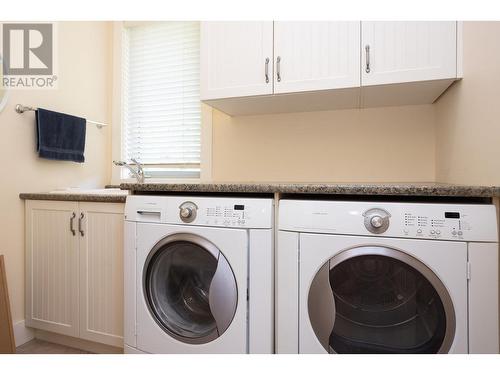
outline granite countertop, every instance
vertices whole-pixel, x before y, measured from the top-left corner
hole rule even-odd
[[[19,198],[26,200],[44,200],[67,201],[97,202],[118,203],[125,203],[128,192],[117,188],[107,188],[105,189],[75,189],[57,190],[49,192],[39,193],[20,193]]]
[[[143,192],[156,192],[160,193],[171,192],[202,193],[270,193],[303,194],[362,195],[427,196],[460,197],[500,197],[500,186],[475,186],[432,183],[142,183],[123,183],[119,187],[124,190],[130,190],[134,195]]]

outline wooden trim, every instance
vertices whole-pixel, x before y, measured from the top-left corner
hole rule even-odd
[[[200,181],[207,183],[212,181],[212,165],[213,133],[212,129],[213,115],[213,108],[201,102],[201,146],[200,169]]]
[[[22,321],[15,322],[13,325],[14,334],[16,347],[18,347],[27,343],[35,338],[35,330],[32,328],[26,326],[25,324],[25,320],[20,320]]]
[[[112,160],[122,160],[122,150],[121,150],[123,141],[122,136],[122,103],[123,99],[122,86],[122,52],[123,38],[124,22],[120,21],[115,21],[112,25],[112,54],[113,58],[112,65],[112,84],[111,117],[112,121],[111,134],[111,152]],[[118,185],[121,181],[121,168],[111,167],[111,182]]]
[[[10,307],[10,303],[7,284],[7,280],[5,267],[4,256],[0,254],[0,353],[5,354],[14,354],[16,351],[15,341],[13,329],[11,312]]]

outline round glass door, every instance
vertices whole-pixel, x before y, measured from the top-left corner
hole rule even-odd
[[[416,354],[421,353],[447,353],[451,345],[455,331],[455,315],[450,296],[439,278],[426,266],[416,259],[401,251],[383,247],[359,247],[344,251],[324,264],[313,279],[308,296],[308,312],[314,332],[325,349],[332,353],[394,353]]]
[[[145,263],[143,283],[146,302],[150,312],[155,320],[164,331],[178,341],[193,344],[203,344],[214,340],[224,333],[230,324],[236,312],[237,298],[237,290],[235,277],[224,255],[210,241],[191,234],[177,234],[168,237],[157,243],[150,253]]]

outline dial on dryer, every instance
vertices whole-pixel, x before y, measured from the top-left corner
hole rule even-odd
[[[378,208],[374,208],[369,210],[368,210],[363,214],[364,218],[364,224],[367,230],[375,234],[380,234],[385,232],[389,228],[390,220],[390,214],[386,211],[382,209]]]

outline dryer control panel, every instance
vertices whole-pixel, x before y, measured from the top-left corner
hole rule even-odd
[[[475,218],[471,216],[472,212],[468,209],[460,209],[459,207],[451,208],[453,207],[444,208],[436,212],[422,212],[411,207],[409,207],[403,212],[403,216],[399,218],[403,231],[404,236],[419,238],[423,237],[440,239],[440,238],[461,240],[469,238],[472,230]],[[475,229],[481,231],[481,228]]]
[[[327,233],[426,239],[464,241],[475,241],[498,242],[498,227],[495,207],[490,204],[446,204],[422,203],[368,202],[282,200],[280,204],[279,217],[279,228],[283,230],[290,230],[300,232]]]

